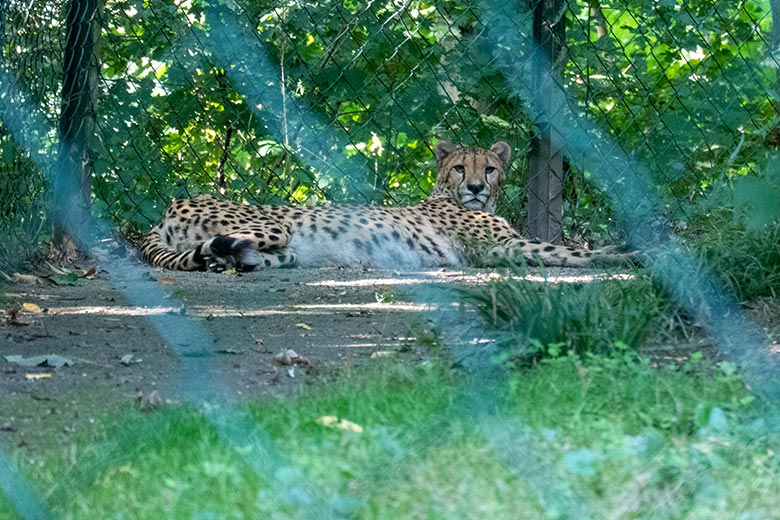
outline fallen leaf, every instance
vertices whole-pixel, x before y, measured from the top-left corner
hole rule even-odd
[[[158,390],[155,389],[150,393],[148,398],[148,402],[150,406],[159,406],[163,404],[163,402]]]
[[[364,431],[363,427],[357,424],[346,419],[341,419],[336,428],[346,431],[350,431],[358,433],[362,433]]]
[[[96,274],[97,270],[95,266],[93,266],[88,269],[82,274],[83,277],[88,278],[93,276]]]
[[[128,366],[135,362],[139,362],[136,360],[134,360],[134,355],[132,354],[126,354],[120,358],[120,363],[126,366]]]
[[[317,419],[316,418],[316,423],[328,427],[333,427],[334,424],[338,421],[338,417],[336,416],[322,416]]]
[[[304,323],[296,323],[295,326],[306,330],[313,330],[313,328],[311,325]]]
[[[47,379],[52,377],[51,373],[27,373],[29,374],[25,374],[25,378],[29,380]]]
[[[43,311],[42,310],[38,305],[31,303],[22,303],[22,308],[26,311],[35,313],[39,313]]]
[[[30,284],[40,283],[40,279],[36,276],[18,273],[14,273],[10,276],[3,274],[3,275],[9,282],[24,283],[32,283]]]
[[[47,278],[56,284],[56,285],[61,286],[73,286],[77,284],[79,277],[76,273],[70,273],[62,275],[52,275]]]
[[[23,366],[31,367],[38,366],[46,366],[54,368],[59,368],[63,366],[69,366],[73,365],[73,361],[66,357],[55,354],[47,354],[45,355],[33,356],[28,358],[18,355],[7,355],[3,357],[8,362]]]
[[[160,408],[165,404],[157,389],[152,391],[144,401],[144,392],[137,388],[135,399],[136,408],[141,412],[150,412]]]
[[[370,359],[382,358],[395,356],[396,355],[396,351],[375,351],[370,355]]]
[[[171,285],[175,284],[176,283],[176,279],[172,277],[159,277],[161,278],[157,278],[157,281],[162,284]]]
[[[282,365],[292,365],[296,363],[300,360],[300,356],[292,349],[287,349],[279,353],[274,356],[274,360],[278,363]]]
[[[222,272],[222,274],[231,275],[233,275],[237,274],[237,270],[234,268],[230,268],[232,269],[227,269]]]

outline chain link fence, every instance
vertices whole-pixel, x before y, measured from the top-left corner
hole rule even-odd
[[[75,8],[85,1],[23,3],[7,0],[0,4],[2,79],[0,95],[0,229],[4,262],[17,257],[15,246],[49,238],[46,203],[58,167],[68,155],[57,144],[77,134],[86,155],[70,152],[73,165],[81,161],[81,175],[70,173],[91,195],[92,212],[126,233],[143,232],[156,222],[172,197],[218,192],[232,199],[260,203],[322,203],[411,204],[423,199],[431,189],[435,165],[432,149],[437,139],[484,147],[499,139],[509,141],[516,154],[499,211],[521,230],[548,240],[600,241],[625,239],[607,201],[611,186],[591,182],[592,173],[578,155],[583,151],[567,147],[555,125],[585,123],[594,140],[607,138],[610,144],[601,160],[608,165],[612,154],[626,155],[647,170],[664,205],[663,218],[684,228],[702,197],[736,176],[755,171],[778,144],[777,34],[769,2],[596,0],[547,0],[513,3],[484,1],[322,2],[215,2],[184,0],[163,4],[125,0],[97,3],[92,18]],[[78,117],[72,115],[73,86],[67,83],[78,48],[68,49],[68,26],[88,24],[98,35],[82,66],[94,66],[94,75],[81,70],[83,102]],[[550,88],[562,89],[566,101],[553,106]]]
[[[63,22],[62,12],[63,4],[26,3],[2,1],[0,5],[0,111],[0,239],[0,266],[16,264],[16,259],[29,257],[38,251],[37,239],[46,233],[46,205],[47,185],[45,179],[51,176],[56,159],[57,141],[56,125],[60,104],[61,61],[63,48],[62,36],[59,32]]]
[[[654,1],[544,0],[511,3],[454,1],[341,2],[230,2],[219,0],[159,2],[76,0],[49,2],[0,0],[0,269],[6,269],[65,231],[80,230],[87,208],[96,220],[128,235],[150,228],[173,197],[210,193],[253,203],[326,203],[407,204],[422,200],[431,190],[435,165],[432,149],[437,139],[484,147],[499,139],[509,142],[516,154],[499,211],[527,233],[551,240],[598,241],[628,238],[619,218],[646,205],[680,228],[726,203],[716,197],[736,176],[761,174],[780,143],[777,1],[663,0]],[[498,396],[481,381],[495,381],[492,363],[480,363],[464,408],[479,410],[473,421],[526,482],[535,482],[541,500],[581,518],[587,505],[567,496],[567,482],[527,464],[540,450],[526,438],[523,424],[485,413]],[[712,282],[697,280],[694,263],[673,260],[674,268],[663,273],[676,296],[734,360],[743,361],[738,349],[754,353],[763,345],[735,302],[718,295]],[[215,340],[202,323],[178,312],[148,318],[181,360],[183,386],[195,403],[213,382],[200,354]],[[205,412],[221,438],[235,447],[260,476],[288,468],[253,423],[239,414],[215,408]],[[2,484],[25,518],[43,517],[34,489],[10,469]],[[147,308],[170,297],[157,285],[134,282],[121,285],[132,304]],[[774,376],[766,363],[746,378],[774,390]],[[299,509],[321,515],[328,503],[306,502]],[[643,233],[649,219],[635,218],[628,230]],[[237,448],[252,438],[254,452]],[[637,191],[626,185],[650,179]],[[11,468],[1,449],[0,467]],[[283,486],[306,489],[288,478]]]

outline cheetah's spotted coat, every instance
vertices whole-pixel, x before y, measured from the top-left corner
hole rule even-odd
[[[596,251],[592,252],[523,238],[502,218],[495,215],[495,198],[511,156],[510,146],[500,141],[487,149],[473,148],[461,149],[442,142],[436,148],[438,174],[434,191],[424,203],[408,207],[323,206],[316,207],[262,206],[244,205],[206,195],[187,200],[175,200],[167,211],[163,222],[147,235],[140,249],[141,257],[152,265],[179,270],[221,269],[232,265],[239,269],[247,269],[298,265],[303,267],[356,266],[383,268],[419,268],[449,266],[490,266],[509,261],[554,266],[587,266],[595,262],[624,263],[624,255]]]

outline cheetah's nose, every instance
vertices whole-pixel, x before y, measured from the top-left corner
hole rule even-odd
[[[469,190],[472,194],[476,195],[483,191],[484,187],[484,183],[474,184],[470,184],[470,183],[466,185],[468,192]]]

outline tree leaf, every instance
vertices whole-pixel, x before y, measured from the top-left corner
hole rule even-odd
[[[79,277],[76,273],[71,273],[63,275],[52,275],[48,278],[58,286],[73,286],[77,284]]]

